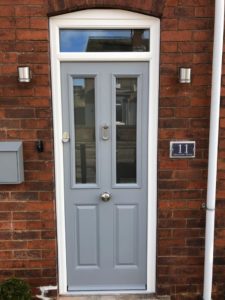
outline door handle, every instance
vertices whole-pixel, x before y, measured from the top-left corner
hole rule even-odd
[[[107,192],[102,192],[104,193],[100,194],[100,199],[105,202],[108,202],[111,198],[111,194]]]
[[[65,143],[69,142],[70,139],[69,132],[65,132],[67,131],[63,132],[62,138],[62,142]]]

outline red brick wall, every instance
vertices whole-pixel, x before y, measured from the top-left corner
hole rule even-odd
[[[128,0],[85,0],[49,0],[49,15],[55,15],[68,12],[73,11],[90,8],[111,8],[124,9],[137,12],[142,12],[146,14],[150,14],[156,16],[161,16],[166,0],[149,0],[145,1],[141,0],[134,0],[136,1]]]
[[[205,211],[202,207],[206,200],[208,141],[211,73],[213,28],[213,15],[214,11],[212,1],[186,1],[168,0],[164,11],[161,26],[160,106],[159,135],[159,178],[158,245],[158,288],[161,293],[172,294],[174,299],[201,299],[203,278],[204,256]],[[168,154],[169,141],[175,139],[196,140],[196,159],[169,159]],[[177,78],[177,71],[180,66],[192,67],[192,84],[179,84]]]
[[[50,74],[49,59],[49,41],[47,10],[47,4],[45,0],[14,0],[10,1],[0,0],[0,140],[7,140],[20,139],[24,141],[24,156],[25,178],[24,183],[17,185],[0,185],[0,280],[13,276],[28,279],[33,286],[56,284],[56,238],[53,169],[52,111],[51,106]],[[17,82],[17,65],[30,65],[33,75],[32,83],[24,84]],[[37,153],[35,145],[40,138],[44,143],[44,153]]]
[[[171,294],[174,299],[201,299],[203,278],[205,218],[205,211],[202,207],[206,200],[207,165],[211,76],[214,0],[173,0],[151,1],[93,0],[89,1],[57,0],[53,1],[39,0],[0,0],[0,140],[20,139],[24,140],[25,182],[19,185],[0,185],[0,280],[13,276],[25,278],[34,286],[56,284],[56,240],[53,161],[52,112],[50,82],[48,16],[83,8],[104,7],[125,8],[161,17],[161,43],[159,124],[158,219],[157,291],[161,294]],[[225,177],[225,141],[225,81],[222,77],[222,90],[217,203],[213,299],[223,299],[225,292]],[[195,140],[197,144],[196,159],[169,159],[169,141],[176,139]],[[28,64],[33,72],[33,81],[28,84],[17,83],[17,65]],[[178,84],[177,73],[180,66],[191,66],[193,75],[191,84]],[[38,153],[35,148],[35,144],[38,139],[44,140],[44,153]]]

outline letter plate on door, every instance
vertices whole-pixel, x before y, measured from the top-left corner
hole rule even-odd
[[[101,128],[101,136],[102,140],[109,140],[110,136],[109,131],[109,126],[106,124],[104,124]]]

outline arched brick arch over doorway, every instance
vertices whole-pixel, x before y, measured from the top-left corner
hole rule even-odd
[[[150,15],[159,17],[162,15],[165,2],[165,0],[148,0],[142,1],[144,0],[49,0],[48,14],[51,16],[74,11],[78,10],[94,8],[111,8],[124,9],[136,12],[144,13]]]

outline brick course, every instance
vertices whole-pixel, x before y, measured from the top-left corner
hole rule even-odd
[[[126,9],[161,17],[160,95],[159,116],[158,171],[158,237],[157,260],[157,293],[162,294],[170,294],[173,299],[201,299],[203,278],[205,218],[205,211],[202,207],[206,200],[207,168],[212,53],[213,31],[214,1],[210,0],[187,1],[183,0],[148,1],[96,0],[87,1],[81,0],[71,1],[50,0],[0,0],[0,140],[22,139],[24,143],[25,182],[19,185],[0,185],[0,280],[16,275],[27,280],[35,287],[42,285],[57,284],[56,227],[54,184],[54,165],[50,70],[48,16],[64,13],[85,8],[102,7]],[[224,174],[225,166],[225,78],[223,74],[222,86],[217,201],[215,247],[213,299],[223,299],[225,292],[225,178]],[[196,140],[197,144],[196,158],[188,160],[175,160],[169,158],[169,141],[175,139]],[[33,82],[28,84],[18,84],[17,79],[17,65],[28,64],[33,71]],[[180,85],[177,80],[177,70],[182,65],[192,67],[193,76],[191,85]],[[44,141],[44,153],[38,153],[35,149],[37,138]]]

